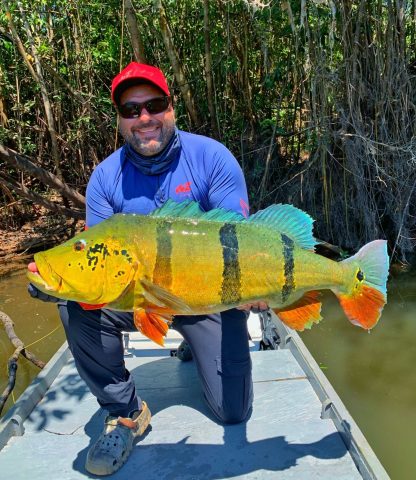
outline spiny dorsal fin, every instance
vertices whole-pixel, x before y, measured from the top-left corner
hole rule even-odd
[[[301,247],[309,250],[313,250],[317,240],[313,237],[312,230],[314,220],[305,212],[289,204],[277,204],[270,206],[263,210],[259,211],[248,218],[246,222],[251,222],[264,225],[288,236]]]
[[[162,206],[154,211],[149,215],[157,217],[168,217],[225,222],[250,222],[264,225],[286,235],[296,242],[300,247],[313,250],[316,241],[312,234],[313,219],[308,214],[297,208],[291,205],[283,204],[272,205],[252,215],[247,219],[240,214],[219,208],[204,212],[200,207],[198,203],[194,201],[186,201],[178,203],[170,199]]]
[[[163,206],[153,211],[150,215],[156,217],[172,217],[176,218],[199,219],[214,221],[228,222],[233,221],[241,221],[245,219],[242,215],[232,211],[229,211],[219,208],[204,212],[201,208],[198,202],[188,200],[180,203],[174,201],[169,199]]]

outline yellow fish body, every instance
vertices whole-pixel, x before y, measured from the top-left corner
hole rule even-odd
[[[203,213],[196,202],[177,203],[169,201],[161,208],[147,216],[127,214],[117,214],[60,245],[49,250],[35,255],[37,272],[28,272],[29,280],[43,291],[59,298],[82,302],[86,308],[107,308],[124,311],[134,311],[136,328],[161,345],[172,316],[215,313],[259,300],[265,300],[285,324],[300,331],[321,320],[318,291],[330,288],[337,296],[350,322],[369,330],[377,323],[386,300],[386,285],[389,261],[385,240],[376,240],[366,245],[354,256],[339,263],[314,253],[315,240],[312,234],[313,220],[304,212],[290,205],[273,205],[245,219],[237,214],[218,209]]]

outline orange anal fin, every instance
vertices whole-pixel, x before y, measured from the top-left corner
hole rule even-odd
[[[155,313],[149,312],[143,309],[138,309],[134,311],[134,322],[137,329],[144,335],[159,345],[164,346],[164,338],[166,335],[169,327],[168,324],[168,319],[161,316]]]
[[[79,304],[83,309],[84,310],[93,310],[100,309],[106,306],[107,305],[106,303],[102,304],[95,304],[97,305],[88,304],[80,302],[78,302]]]
[[[374,327],[380,318],[381,312],[386,302],[385,296],[378,290],[369,286],[362,285],[361,288],[357,288],[353,295],[349,295],[336,294],[344,311],[350,322],[363,328],[368,330]]]
[[[280,319],[284,323],[294,330],[302,331],[306,328],[310,328],[314,323],[318,323],[322,318],[320,314],[321,310],[321,304],[319,300],[319,292],[315,291],[311,291],[307,293],[297,301],[283,309],[273,309]]]

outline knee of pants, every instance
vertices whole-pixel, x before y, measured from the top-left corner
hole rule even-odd
[[[222,422],[226,424],[242,423],[247,417],[251,408],[253,399],[251,377],[240,379],[241,383],[234,386],[238,387],[242,384],[244,386],[239,388],[230,395],[224,395],[223,402],[218,411],[218,415]]]
[[[238,369],[236,369],[235,364],[224,361],[219,369],[220,391],[222,395],[217,413],[222,422],[227,424],[240,423],[246,419],[251,408],[253,399],[253,390],[251,370],[251,362],[249,358],[246,362],[238,362]]]
[[[246,420],[250,409],[246,410],[248,411],[242,411],[241,413],[235,412],[222,411],[218,412],[218,415],[222,423],[227,424],[237,424],[242,422]]]

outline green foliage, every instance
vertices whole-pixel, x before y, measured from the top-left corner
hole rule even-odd
[[[414,86],[415,60],[415,0],[409,3],[402,16],[389,2],[302,2],[298,0],[275,2],[258,9],[259,2],[244,0],[208,2],[214,98],[208,99],[205,66],[204,5],[200,0],[163,0],[177,55],[191,89],[202,123],[196,131],[212,136],[208,100],[213,101],[220,140],[231,149],[243,166],[254,208],[276,201],[295,203],[317,217],[318,232],[322,238],[351,247],[377,236],[387,236],[407,252],[413,247],[399,235],[412,238],[415,225],[411,189],[414,176],[415,100]],[[109,96],[112,79],[133,57],[127,25],[122,23],[123,2],[90,0],[83,2],[75,0],[12,0],[8,2],[14,25],[27,53],[30,64],[36,69],[34,56],[38,57],[56,125],[63,174],[66,181],[82,191],[94,166],[114,150],[116,133],[115,113]],[[45,169],[54,170],[44,104],[39,82],[32,77],[13,38],[6,14],[2,9],[0,18],[0,143],[37,159]],[[179,128],[194,130],[167,53],[153,0],[133,0],[138,25],[148,62],[164,69],[175,98],[175,107]],[[403,193],[392,200],[383,189],[384,185]],[[342,226],[348,218],[348,229]],[[401,153],[393,153],[401,145]]]

